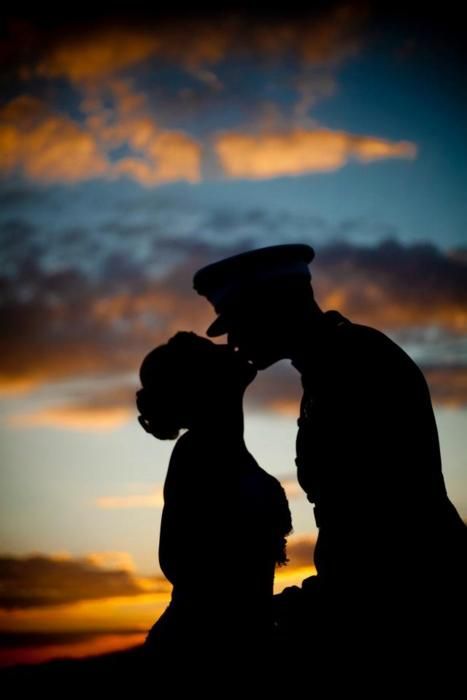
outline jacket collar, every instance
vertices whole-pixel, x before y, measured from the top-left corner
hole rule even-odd
[[[291,364],[303,375],[309,367],[311,358],[326,358],[326,354],[329,349],[329,344],[332,344],[336,337],[336,329],[350,325],[352,323],[337,310],[330,310],[325,312],[316,319],[308,333],[304,337],[303,343],[301,347],[291,360]]]

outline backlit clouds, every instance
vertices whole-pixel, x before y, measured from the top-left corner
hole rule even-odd
[[[0,110],[0,143],[1,147],[0,170],[5,175],[21,174],[28,179],[45,184],[60,182],[72,183],[99,177],[110,179],[127,176],[147,187],[183,180],[194,183],[200,181],[203,155],[209,155],[210,143],[209,138],[204,145],[190,135],[179,130],[161,129],[147,107],[144,95],[133,91],[126,81],[113,81],[102,94],[94,87],[82,101],[85,119],[79,122],[63,114],[52,112],[47,105],[36,98],[26,95],[13,99]],[[229,130],[214,137],[213,146],[224,175],[230,178],[263,179],[288,175],[333,171],[341,168],[351,161],[366,163],[389,158],[413,159],[417,152],[415,144],[405,141],[393,142],[373,136],[359,136],[341,131],[291,129],[282,131],[251,134]],[[111,95],[112,109],[106,108],[104,97]],[[127,150],[116,158],[115,153],[123,148]]]
[[[55,114],[36,98],[24,95],[11,101],[0,110],[0,171],[7,175],[13,175],[18,171],[31,180],[45,183],[58,182],[75,182],[104,175],[108,170],[109,165],[104,154],[89,133],[65,115]]]
[[[151,347],[166,340],[180,329],[190,329],[202,335],[215,315],[208,302],[192,290],[191,281],[195,270],[213,260],[240,251],[244,247],[182,242],[172,244],[178,255],[154,278],[150,267],[164,249],[163,240],[139,261],[132,257],[131,236],[125,254],[95,254],[96,274],[90,276],[69,261],[69,267],[58,271],[47,269],[41,261],[45,252],[26,236],[23,247],[17,250],[16,268],[3,278],[0,317],[5,332],[0,342],[2,361],[0,388],[6,395],[24,395],[47,385],[59,387],[66,380],[90,380],[89,384],[79,392],[63,390],[53,401],[11,414],[7,422],[16,427],[47,425],[81,429],[111,429],[135,418],[134,393],[138,384],[137,372],[142,359]],[[465,365],[455,346],[467,326],[466,262],[462,255],[443,252],[433,246],[420,245],[406,246],[393,242],[386,242],[372,248],[344,243],[319,247],[312,269],[316,298],[323,309],[336,308],[354,321],[371,325],[396,336],[403,331],[409,340],[412,332],[422,345],[430,342],[428,331],[436,328],[439,338],[450,338],[452,347],[445,365],[442,357],[422,356],[435,403],[456,406],[466,405]],[[298,374],[282,365],[261,374],[247,392],[247,401],[252,408],[296,415],[301,392]],[[112,380],[105,388],[93,382],[104,376]],[[15,258],[11,252],[10,263],[14,265]]]
[[[200,149],[194,140],[182,133],[156,133],[144,149],[145,160],[133,157],[123,158],[118,161],[112,172],[119,175],[126,175],[131,177],[142,185],[149,186],[181,180],[196,182],[200,179]]]
[[[80,82],[105,78],[121,70],[138,64],[155,53],[160,45],[156,34],[142,30],[138,31],[121,27],[113,27],[99,31],[94,31],[79,37],[68,36],[63,43],[59,42],[40,60],[35,70],[39,76],[50,78],[66,77],[73,82]]]
[[[0,556],[0,631],[2,638],[0,653],[0,666],[22,663],[34,663],[62,656],[76,657],[102,653],[142,643],[148,630],[170,602],[171,585],[163,576],[142,577],[133,571],[133,562],[126,552],[91,553],[82,559],[67,556],[35,555],[24,557]],[[288,564],[276,570],[275,589],[276,593],[289,585],[299,585],[303,578],[314,573],[313,560],[314,538],[306,536],[291,536],[288,540]],[[246,572],[240,569],[236,573],[240,583]],[[206,552],[215,558],[219,552]],[[202,581],[203,573],[202,568],[198,574]],[[206,579],[206,587],[212,583]]]
[[[358,53],[362,39],[360,29],[366,13],[360,8],[341,3],[331,8],[309,12],[300,17],[247,17],[238,13],[206,18],[117,21],[72,27],[50,33],[40,50],[31,50],[18,67],[21,93],[4,105],[0,113],[0,143],[4,155],[0,160],[0,174],[20,176],[41,184],[72,183],[98,178],[111,179],[127,177],[148,188],[178,181],[197,183],[208,177],[247,178],[258,179],[338,170],[351,160],[364,163],[387,158],[414,158],[416,145],[405,141],[389,141],[377,136],[358,136],[339,130],[302,128],[311,123],[310,111],[317,101],[334,95],[338,89],[335,73],[340,63]],[[235,61],[247,62],[258,84],[257,89],[235,76]],[[42,90],[40,99],[35,96],[37,77],[52,87],[49,92]],[[57,99],[57,81],[68,83],[63,99]],[[236,114],[240,124],[224,128],[230,113]],[[200,112],[187,110],[187,94],[191,105],[205,105]],[[15,55],[14,32],[22,30],[13,24],[10,51]],[[265,129],[265,112],[270,126]]]
[[[77,122],[65,115],[53,112],[47,105],[36,98],[26,95],[13,99],[0,110],[0,173],[7,175],[21,174],[28,179],[44,184],[60,182],[71,183],[102,177],[112,179],[125,175],[148,187],[177,180],[198,181],[200,176],[200,147],[195,140],[182,132],[159,129],[154,120],[141,109],[141,97],[120,85],[114,89],[115,109],[109,114],[98,97],[91,97],[82,102],[88,113],[86,122]],[[118,158],[112,157],[112,150],[124,146],[128,148],[130,155]]]
[[[320,129],[313,131],[297,130],[286,133],[268,133],[257,135],[237,133],[225,133],[217,138],[215,147],[225,173],[232,177],[259,179],[275,177],[283,175],[298,175],[304,173],[334,171],[342,167],[351,160],[366,162],[387,158],[414,158],[416,154],[416,146],[408,142],[391,142],[373,137],[357,136],[343,132]]]
[[[5,609],[26,608],[67,604],[79,601],[119,596],[131,596],[146,592],[126,569],[104,569],[93,559],[80,559],[52,558],[41,555],[33,555],[29,557],[20,558],[3,556],[0,560],[0,580],[1,584],[0,607]]]
[[[197,182],[200,178],[201,152],[198,142],[182,132],[163,130],[159,128],[148,110],[145,95],[134,91],[128,81],[113,80],[102,90],[94,86],[86,89],[82,107],[87,116],[86,123],[89,130],[100,143],[110,150],[126,145],[135,154],[119,158],[109,167],[108,176],[113,177],[126,174],[144,186],[152,186],[178,180]],[[112,109],[106,106],[105,98],[111,99]]]
[[[59,273],[44,270],[37,260],[19,268],[14,278],[5,278],[0,306],[0,317],[4,327],[10,330],[0,341],[2,368],[0,372],[0,387],[6,393],[40,386],[50,381],[58,381],[68,378],[131,372],[136,373],[143,356],[154,345],[165,340],[181,328],[192,328],[201,332],[208,323],[211,312],[191,290],[192,265],[196,265],[196,257],[169,272],[163,280],[151,280],[143,265],[119,264],[116,256],[111,256],[110,267],[103,266],[103,276],[96,280],[71,267]],[[27,416],[28,423],[49,423],[53,418],[69,425],[83,425],[85,413],[94,413],[98,425],[113,425],[123,417],[121,395],[97,393],[92,407],[87,403],[88,397],[75,400],[73,406],[65,404],[46,409],[37,416]],[[127,385],[117,391],[129,391]],[[123,412],[129,403],[125,399]]]
[[[40,609],[62,607],[65,615],[69,606],[79,602],[102,600],[103,612],[106,601],[111,599],[156,596],[166,603],[172,585],[162,576],[146,577],[138,576],[134,569],[131,557],[127,552],[97,552],[81,558],[74,558],[63,555],[57,556],[41,554],[19,557],[4,555],[0,557],[0,609],[27,618],[29,610],[37,609],[40,616]],[[313,565],[314,536],[299,536],[293,535],[288,538],[288,555],[289,561],[287,574],[292,574],[294,569]],[[122,622],[127,622],[127,628],[138,625],[138,620],[114,620],[109,628],[117,629],[123,627]],[[207,545],[207,555],[214,559],[220,554],[216,551],[209,551],[209,539]],[[0,620],[0,630],[6,620]],[[203,577],[202,567],[198,576]],[[278,573],[286,570],[279,569]]]
[[[394,241],[386,241],[375,247],[357,246],[345,243],[338,243],[322,248],[313,265],[313,283],[319,302],[326,307],[335,307],[362,323],[367,323],[381,329],[391,330],[414,327],[437,326],[455,334],[462,334],[467,328],[467,289],[466,280],[467,266],[465,258],[460,254],[444,252],[430,244],[416,244],[412,246],[404,246]]]

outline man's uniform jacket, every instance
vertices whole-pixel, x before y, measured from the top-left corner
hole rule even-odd
[[[443,479],[437,430],[428,387],[421,371],[405,352],[380,331],[352,323],[334,310],[325,313],[305,344],[305,352],[291,363],[300,371],[304,388],[296,443],[298,480],[313,505],[319,533],[315,550],[315,562],[321,586],[335,596],[365,607],[376,598],[396,607],[402,604],[424,604],[435,596],[458,598],[464,588],[467,555],[466,527],[448,497]]]

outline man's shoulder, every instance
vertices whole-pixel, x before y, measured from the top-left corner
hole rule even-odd
[[[336,311],[329,311],[324,314],[328,327],[332,330],[323,346],[322,358],[324,365],[331,365],[338,377],[343,373],[352,377],[362,373],[366,375],[385,373],[388,377],[393,376],[408,375],[414,377],[415,375],[422,376],[421,370],[409,355],[393,340],[381,330],[365,324],[353,321]],[[310,365],[314,360],[313,353],[310,351]]]
[[[398,353],[405,353],[400,346],[382,331],[376,328],[355,322],[349,322],[343,329],[344,333],[349,342],[359,344],[363,347],[368,346]]]
[[[346,318],[339,314],[343,321],[336,323],[336,335],[340,342],[355,346],[364,350],[368,349],[374,351],[374,350],[385,351],[412,361],[405,351],[393,340],[381,330]]]

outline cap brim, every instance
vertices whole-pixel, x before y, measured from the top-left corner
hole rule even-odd
[[[225,320],[222,316],[219,316],[207,329],[206,333],[208,337],[217,337],[223,335],[227,333],[227,328]]]

